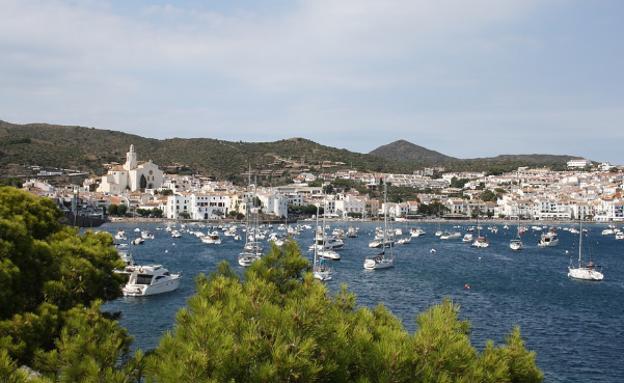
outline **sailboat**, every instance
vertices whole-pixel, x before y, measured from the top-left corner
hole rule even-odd
[[[327,266],[322,258],[318,256],[318,247],[314,246],[313,271],[314,278],[323,281],[332,280],[332,270]],[[316,225],[315,238],[318,233],[319,229],[318,214],[319,216],[319,207],[317,204]],[[324,234],[324,227],[323,229],[322,229]]]
[[[596,271],[596,267],[591,260],[583,267],[582,260],[582,240],[583,234],[582,225],[582,221],[579,222],[580,227],[579,234],[578,264],[578,267],[572,267],[571,263],[568,269],[568,277],[575,279],[593,281],[600,281],[604,279],[603,273],[597,270]]]
[[[241,267],[249,267],[255,261],[260,259],[262,252],[262,248],[256,237],[258,232],[258,217],[256,213],[253,224],[250,221],[250,217],[252,210],[250,206],[253,202],[254,198],[247,198],[246,205],[246,220],[245,243],[243,250],[238,257],[238,262]],[[255,195],[255,186],[254,188],[254,197]]]
[[[479,248],[485,248],[489,247],[489,243],[486,237],[481,235],[480,230],[481,232],[481,226],[479,225],[478,216],[477,219],[477,237],[474,241],[471,246]]]
[[[518,211],[517,230],[517,234],[515,238],[511,240],[509,245],[510,249],[514,251],[518,251],[523,249],[523,243],[520,236],[520,215]],[[518,181],[518,185],[520,185],[519,180]],[[517,178],[518,180],[518,175]]]
[[[374,257],[366,258],[363,265],[364,269],[371,270],[390,268],[394,266],[393,247],[390,247],[390,255],[387,255],[385,246],[384,246],[381,253]],[[383,243],[387,243],[386,237],[388,233],[387,204],[387,184],[384,178],[384,216]]]

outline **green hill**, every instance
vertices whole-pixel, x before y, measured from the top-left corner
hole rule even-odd
[[[303,138],[295,138],[269,142],[235,142],[204,138],[176,138],[160,140],[115,131],[75,126],[64,126],[45,124],[29,124],[21,125],[0,121],[0,169],[7,169],[12,164],[45,166],[80,169],[99,174],[104,172],[103,163],[123,162],[128,146],[134,144],[141,160],[151,160],[166,168],[181,168],[222,179],[241,180],[249,164],[270,181],[283,182],[293,175],[303,171],[331,171],[343,168],[353,168],[364,171],[410,172],[426,166],[442,165],[448,169],[467,170],[509,170],[522,165],[562,167],[571,156],[532,155],[500,156],[492,158],[461,160],[403,141],[396,142],[377,149],[370,154],[363,154],[322,145]]]
[[[404,162],[418,162],[428,164],[436,164],[451,163],[457,160],[457,159],[412,143],[405,140],[398,140],[386,145],[383,145],[370,152],[369,154],[385,159]]]

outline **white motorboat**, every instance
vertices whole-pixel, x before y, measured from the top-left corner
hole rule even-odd
[[[546,233],[541,235],[540,241],[538,242],[538,246],[541,247],[550,247],[557,246],[559,242],[558,236],[556,232],[556,231],[551,229]]]
[[[414,238],[417,238],[425,234],[425,232],[423,229],[419,228],[412,228],[410,231],[410,236]]]
[[[172,230],[171,233],[171,237],[174,238],[179,238],[181,237],[181,233],[177,230]]]
[[[607,229],[602,230],[601,234],[604,236],[611,235],[615,234],[615,233],[614,229],[610,228],[607,228]]]
[[[440,240],[448,240],[450,237],[451,233],[450,233],[446,231],[442,233],[439,237]]]
[[[382,239],[375,239],[369,243],[369,248],[381,248],[383,247],[388,248],[393,246],[395,241],[387,239],[385,241]]]
[[[478,236],[474,242],[472,244],[473,247],[480,248],[485,248],[489,247],[489,243],[486,237],[482,236]]]
[[[616,233],[615,238],[617,240],[624,240],[624,232],[620,231],[621,232]]]
[[[127,237],[124,230],[119,230],[116,234],[114,238],[119,241],[123,241],[127,240]]]
[[[463,236],[462,241],[462,242],[467,243],[469,243],[473,241],[473,235],[471,233],[467,233]]]
[[[579,230],[578,259],[578,266],[573,268],[571,264],[568,268],[568,277],[575,279],[591,281],[602,281],[604,278],[604,274],[600,271],[596,267],[591,260],[585,265],[583,265],[582,260],[582,244],[583,230]],[[582,222],[579,223],[582,229]]]
[[[160,265],[147,265],[143,266],[134,266],[129,278],[128,283],[123,287],[122,291],[124,296],[146,296],[160,294],[170,292],[175,290],[179,287],[181,275],[180,273],[171,273]]]
[[[141,231],[141,238],[145,240],[149,240],[154,239],[154,234],[148,231]]]
[[[409,236],[407,237],[401,238],[396,241],[396,244],[402,245],[411,243],[411,236]]]
[[[239,254],[238,261],[239,265],[243,267],[247,267],[251,266],[252,263],[260,259],[262,257],[256,253],[250,252],[243,252]]]
[[[518,251],[523,249],[523,244],[520,238],[516,238],[516,239],[511,240],[509,246],[511,250]]]
[[[138,237],[132,241],[132,244],[135,245],[142,245],[144,243],[144,239],[140,237]]]
[[[332,260],[340,260],[341,256],[335,251],[330,249],[324,249],[322,250],[317,250],[317,255],[321,258]]]
[[[201,236],[201,241],[206,244],[214,244],[216,245],[221,244],[221,240],[219,235],[217,231],[214,231],[209,234],[202,237]]]

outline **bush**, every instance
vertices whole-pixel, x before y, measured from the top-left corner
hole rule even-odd
[[[0,187],[0,381],[23,381],[23,372],[14,367],[24,365],[33,367],[44,375],[41,381],[86,381],[87,375],[94,379],[101,370],[105,376],[116,369],[118,358],[126,352],[130,339],[117,322],[106,318],[100,313],[98,301],[114,299],[121,295],[122,276],[112,270],[123,266],[109,234],[88,232],[80,235],[77,229],[60,225],[58,221],[61,215],[52,200],[38,197],[10,187]]]
[[[248,269],[242,279],[224,262],[211,277],[200,276],[197,280],[197,294],[188,301],[188,307],[178,311],[175,330],[165,335],[147,364],[146,381],[151,382],[370,382],[539,382],[544,377],[535,364],[535,354],[525,349],[518,330],[514,329],[504,345],[495,346],[490,342],[481,354],[470,343],[468,322],[458,319],[459,307],[447,299],[417,317],[418,331],[410,335],[397,318],[381,305],[373,309],[357,307],[355,297],[344,288],[335,296],[331,296],[325,286],[312,277],[308,261],[302,257],[295,243],[291,241],[281,249],[273,247],[268,255]]]

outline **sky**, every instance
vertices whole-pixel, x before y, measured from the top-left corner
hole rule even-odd
[[[118,130],[154,138],[201,137],[249,141],[267,141],[300,136],[325,144],[363,153],[400,138],[460,158],[523,153],[569,154],[624,164],[624,42],[624,0],[607,0],[430,0],[271,0],[175,1],[111,0],[59,1],[0,0],[0,119],[17,123],[44,122]]]

